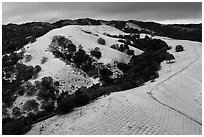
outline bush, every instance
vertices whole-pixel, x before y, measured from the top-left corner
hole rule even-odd
[[[23,96],[25,92],[24,88],[20,88],[18,91],[18,95],[21,96]]]
[[[98,59],[100,59],[102,55],[102,54],[99,50],[95,49],[93,50],[92,50],[90,54]]]
[[[118,50],[119,47],[118,44],[114,44],[109,47],[117,50]]]
[[[73,44],[69,44],[68,47],[68,51],[72,53],[75,52],[76,52],[76,46]]]
[[[112,83],[112,79],[109,77],[114,73],[112,71],[107,68],[103,68],[99,70],[100,77],[100,81],[104,82],[102,83],[105,84],[111,84]]]
[[[32,120],[33,122],[34,123],[43,118],[43,117],[47,117],[50,113],[51,112],[41,111],[36,112],[38,113],[29,112],[28,114],[28,118]]]
[[[40,81],[36,81],[35,80],[34,85],[37,90],[39,90],[43,87],[42,86]]]
[[[62,47],[63,49],[67,47],[68,47],[69,44],[72,44],[72,41],[68,39],[63,36],[58,35],[60,36],[55,36],[53,37],[53,41],[57,40],[58,44],[58,46]]]
[[[128,80],[124,80],[120,85],[121,89],[123,90],[127,90],[133,88],[132,82]]]
[[[69,61],[70,62],[72,62],[73,53],[66,53],[65,55],[65,59]]]
[[[168,62],[169,63],[171,63],[172,60],[175,60],[175,57],[171,54],[167,54],[166,59]]]
[[[128,52],[129,48],[128,45],[124,44],[121,44],[118,50],[122,52],[126,51],[127,50]]]
[[[123,44],[127,45],[131,45],[131,41],[129,40],[125,40],[127,41]]]
[[[36,92],[35,86],[33,85],[32,84],[30,81],[28,81],[24,83],[23,86],[24,89],[22,89],[26,92],[26,96],[33,96]]]
[[[2,134],[5,135],[21,135],[25,133],[31,129],[32,121],[28,118],[20,118],[18,119],[13,119],[5,124],[2,128]]]
[[[126,73],[130,70],[131,66],[127,64],[120,62],[118,64],[117,62],[117,67],[124,73]]]
[[[39,90],[38,94],[38,97],[45,100],[55,99],[55,96],[53,84],[53,79],[49,76],[47,77],[43,77],[41,82],[41,86],[39,83],[39,87],[43,87]]]
[[[125,40],[119,39],[118,42],[125,43]]]
[[[34,68],[34,70],[37,74],[38,73],[41,71],[41,67],[38,65],[37,64]]]
[[[101,38],[98,39],[98,44],[105,45],[106,44],[105,39]]]
[[[25,62],[27,62],[31,61],[32,57],[32,55],[26,54],[24,58],[25,58]]]
[[[74,99],[75,99],[73,95],[70,95],[66,96],[66,98],[60,101],[57,106],[57,110],[59,114],[65,114],[73,110],[74,106],[75,108]]]
[[[83,47],[80,43],[80,45],[78,45],[78,50],[81,49],[83,49]]]
[[[13,120],[11,119],[13,118],[7,117],[5,118],[3,118],[2,121],[2,126],[3,126],[7,123]]]
[[[26,90],[26,96],[29,96],[30,97],[35,95],[37,91],[34,85],[31,86],[31,87]]]
[[[49,59],[46,57],[42,57],[40,61],[41,61],[41,64],[43,64]]]
[[[53,111],[54,107],[54,102],[52,101],[46,102],[48,101],[43,101],[42,104],[41,109],[45,109],[44,110],[49,112]]]
[[[134,50],[128,50],[127,53],[129,55],[134,55]]]
[[[57,87],[60,86],[60,82],[58,81],[56,81],[52,84]]]
[[[72,59],[73,59],[74,62],[77,67],[81,66],[81,65],[85,59],[86,55],[86,53],[83,49],[79,49],[74,55]]]
[[[168,46],[167,49],[168,50],[172,49],[172,46]]]
[[[50,87],[53,82],[53,80],[51,76],[45,76],[47,77],[43,77],[41,80],[43,81],[41,82],[43,86],[45,86]]]
[[[22,112],[21,114],[20,108],[16,107],[15,106],[12,110],[12,115],[16,117],[17,117],[21,116]]]
[[[180,52],[184,51],[184,49],[182,45],[177,45],[175,49],[177,51],[175,52]]]
[[[35,101],[37,100],[32,99],[27,101],[26,101],[24,105],[23,104],[23,109],[27,111],[31,111],[37,109],[38,109],[39,104]]]
[[[76,96],[74,102],[76,106],[82,106],[88,104],[90,100],[88,96],[82,93],[82,94]]]

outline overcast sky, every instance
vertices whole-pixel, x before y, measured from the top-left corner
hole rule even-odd
[[[162,23],[196,23],[201,22],[202,18],[202,3],[200,2],[189,3],[189,2],[182,3],[174,2],[169,3],[165,2],[164,3],[160,2],[136,2],[132,3],[132,2],[123,3],[119,2],[115,3],[115,2],[111,3],[107,2],[102,3],[96,2],[97,3],[91,2],[87,3],[77,2],[79,3],[63,2],[49,2],[51,3],[45,2],[44,3],[38,2],[31,2],[25,3],[20,2],[16,3],[12,2],[4,2],[2,5],[2,20],[3,24],[12,23],[22,23],[34,21],[42,21],[53,22],[57,21],[61,19],[70,19],[85,18],[89,17],[89,18],[110,20],[114,19],[123,20],[129,20],[131,19],[145,21],[154,21]]]

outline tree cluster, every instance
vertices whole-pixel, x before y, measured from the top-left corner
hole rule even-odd
[[[105,45],[106,44],[105,39],[101,38],[100,38],[97,40],[98,44],[103,45]]]
[[[184,51],[184,49],[182,45],[177,45],[175,49],[176,52],[180,52]]]

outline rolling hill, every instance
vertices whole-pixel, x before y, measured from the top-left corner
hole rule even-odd
[[[172,39],[167,37],[186,39],[200,41],[201,31],[201,25],[163,25],[155,23],[151,23],[135,21],[110,21],[88,19],[66,20],[61,20],[54,23],[38,22],[27,23],[18,25],[14,24],[3,25],[2,58],[2,105],[3,127],[3,134],[23,134],[30,130],[31,125],[58,114],[65,114],[80,107],[88,104],[99,97],[118,91],[132,91],[136,90],[140,99],[154,104],[156,100],[172,110],[171,114],[179,118],[184,118],[184,116],[199,124],[202,122],[200,118],[201,107],[201,95],[200,88],[193,87],[188,90],[177,85],[168,87],[175,83],[169,79],[195,63],[195,67],[192,67],[184,73],[190,74],[187,79],[184,75],[174,79],[182,83],[181,85],[186,86],[185,82],[178,80],[183,79],[188,82],[200,86],[200,79],[199,74],[194,75],[190,72],[195,72],[200,69],[201,62],[199,49],[196,42],[192,42]],[[175,47],[180,44],[184,47],[184,52],[175,52]],[[122,94],[121,97],[126,96],[133,102],[132,93]],[[183,96],[185,90],[189,91],[196,89],[196,92]],[[165,113],[167,109],[156,104],[151,107],[160,107]],[[30,134],[42,134],[34,129]],[[151,88],[146,96],[144,88]],[[177,36],[168,30],[176,30]],[[189,54],[197,56],[194,62],[194,57],[188,56]],[[174,111],[184,115],[179,117]],[[200,133],[199,125],[195,133]],[[178,131],[170,130],[175,133],[183,133]],[[123,98],[118,100],[120,101],[124,102]],[[112,98],[118,101],[117,97]],[[142,89],[139,93],[137,89]],[[147,98],[148,94],[152,98]],[[175,89],[180,90],[177,93]],[[119,105],[116,104],[116,110]],[[144,105],[139,107],[148,107]],[[43,134],[50,133],[46,131]],[[147,113],[146,110],[141,112]],[[168,84],[164,84],[166,80]],[[66,129],[63,133],[67,133]],[[169,66],[172,69],[168,70]],[[175,98],[175,101],[170,100]],[[119,94],[115,93],[113,96]],[[154,90],[159,87],[160,89]]]

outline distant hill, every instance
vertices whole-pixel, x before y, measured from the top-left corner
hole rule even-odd
[[[157,35],[164,36],[172,38],[177,39],[189,40],[202,42],[202,24],[181,24],[165,25],[153,22],[144,22],[132,20],[130,22],[134,23],[143,28],[151,30],[155,32],[156,34]]]
[[[125,21],[113,20],[109,21],[101,20],[96,20],[88,18],[84,18],[86,19],[69,20],[69,19],[65,20],[61,20],[53,23],[41,22],[32,22],[18,25],[16,24],[11,24],[3,25],[2,28],[2,37],[3,35],[2,48],[3,54],[7,53],[12,52],[19,49],[24,45],[31,41],[29,40],[31,39],[26,39],[26,38],[31,36],[37,38],[45,34],[51,30],[57,28],[58,28],[69,25],[101,25],[103,24],[115,27],[121,30],[127,32],[125,33],[137,32],[138,29],[127,29],[126,25],[127,23],[131,23],[136,25],[141,28],[142,33],[143,32],[148,33],[150,32],[145,30],[149,30],[153,32],[154,34],[162,36],[166,36],[171,38],[178,39],[189,40],[202,42],[202,24],[181,24],[165,25],[153,22],[146,22],[133,20]]]

